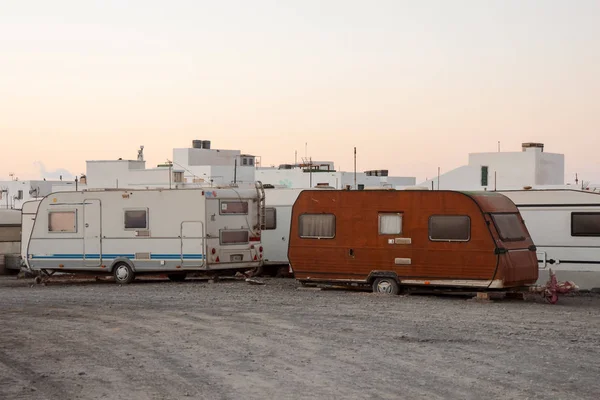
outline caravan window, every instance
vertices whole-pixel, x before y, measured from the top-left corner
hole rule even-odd
[[[265,209],[266,215],[266,230],[272,230],[276,229],[277,226],[276,221],[276,209],[272,207],[270,207]]]
[[[384,235],[398,235],[402,233],[402,213],[379,213],[379,234]]]
[[[470,241],[470,216],[454,215],[436,215],[429,218],[429,239],[433,241]]]
[[[140,230],[148,229],[148,213],[147,209],[137,209],[133,210],[124,210],[124,225],[125,229]]]
[[[528,236],[521,221],[518,214],[514,213],[510,213],[508,214],[492,214],[492,218],[500,236],[503,241],[519,241],[523,240]]]
[[[336,231],[336,220],[334,214],[304,214],[299,216],[299,236],[303,238],[334,238]]]
[[[220,233],[220,243],[223,245],[246,244],[249,242],[249,232],[246,230],[222,230]]]
[[[575,212],[571,214],[571,236],[600,236],[600,213],[596,212]]]
[[[51,232],[73,233],[77,232],[76,219],[76,211],[50,211],[48,215],[48,231]]]
[[[220,214],[248,214],[248,201],[220,201]]]

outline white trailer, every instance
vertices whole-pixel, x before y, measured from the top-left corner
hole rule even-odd
[[[286,274],[289,269],[288,250],[292,207],[299,194],[304,189],[278,188],[265,189],[265,206],[266,220],[265,229],[262,234],[262,241],[264,248],[264,264],[263,271],[268,274],[281,274],[285,270]]]
[[[19,255],[21,223],[20,216],[22,211],[14,209],[0,209],[0,274],[4,273],[6,269],[19,269]]]
[[[538,260],[540,267],[540,279],[537,284],[545,283],[548,267],[556,272],[558,280],[569,280],[575,282],[581,289],[590,290],[600,288],[600,193],[576,190],[559,189],[551,190],[534,190],[499,191],[510,198],[518,207],[537,249]]]
[[[258,269],[262,264],[261,232],[264,225],[264,191],[258,182],[256,189],[164,189],[142,190],[106,189],[94,191],[52,193],[39,202],[25,252],[25,263],[31,269],[50,274],[56,271],[75,272],[112,273],[117,283],[130,283],[136,275],[147,273],[167,273],[171,280],[183,280],[189,271],[220,272],[224,270]]]

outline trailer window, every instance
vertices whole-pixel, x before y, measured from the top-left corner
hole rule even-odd
[[[600,236],[600,213],[582,212],[575,212],[571,214],[571,236]]]
[[[379,234],[384,235],[397,235],[402,233],[402,213],[379,213]]]
[[[299,236],[303,238],[335,238],[336,228],[335,224],[336,222],[334,214],[304,214],[299,216]]]
[[[148,213],[146,209],[138,209],[134,210],[124,210],[124,225],[125,229],[140,230],[148,229]]]
[[[220,233],[220,243],[223,245],[245,244],[249,243],[249,232],[246,230],[222,230]]]
[[[220,201],[220,214],[248,214],[248,201]]]
[[[436,215],[429,218],[429,239],[433,241],[470,241],[470,216],[454,215]]]
[[[73,233],[77,232],[76,219],[76,211],[51,211],[48,215],[48,232],[56,232]]]
[[[266,215],[266,230],[272,230],[276,229],[277,226],[276,221],[276,209],[272,207],[265,209]]]
[[[523,224],[518,214],[514,213],[509,214],[492,214],[492,218],[500,236],[501,240],[506,241],[519,241],[523,240],[528,236]]]

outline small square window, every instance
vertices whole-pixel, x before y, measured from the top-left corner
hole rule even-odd
[[[124,215],[124,225],[125,229],[139,230],[143,230],[148,229],[148,213],[146,209],[139,210],[125,210]]]
[[[402,233],[402,213],[380,213],[379,216],[379,234],[384,235],[398,235]]]
[[[248,160],[247,158],[243,158],[242,161],[242,165],[248,165]]]
[[[48,231],[51,232],[70,233],[74,233],[77,231],[76,222],[76,211],[51,211],[48,215]]]

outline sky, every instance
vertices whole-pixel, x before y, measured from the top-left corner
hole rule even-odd
[[[212,140],[212,148],[235,149],[261,157],[263,166],[294,162],[294,154],[335,162],[339,170],[353,170],[353,148],[357,146],[357,170],[388,169],[391,175],[417,176],[417,182],[467,163],[469,152],[496,151],[500,140],[502,151],[519,151],[521,142],[544,142],[546,151],[566,154],[566,182],[573,181],[575,172],[582,179],[600,182],[600,0],[487,0],[354,1],[350,0],[156,1],[0,0],[0,180],[8,180],[10,172],[24,180],[50,173],[85,174],[85,160],[135,158],[141,144],[150,167],[171,158],[173,148],[190,147],[193,139]]]

